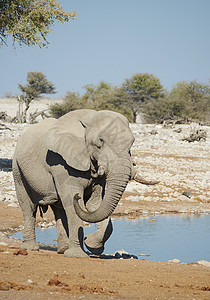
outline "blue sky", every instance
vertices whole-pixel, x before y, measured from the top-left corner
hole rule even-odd
[[[54,24],[54,34],[49,35],[48,39],[50,43],[48,48],[30,47],[18,47],[14,50],[10,43],[9,47],[4,46],[0,48],[0,97],[4,97],[5,93],[11,92],[14,96],[20,93],[18,83],[26,84],[27,71],[41,71],[55,84],[57,93],[52,97],[64,97],[67,91],[73,91],[84,92],[83,86],[87,84],[96,84],[103,80],[118,86],[126,79],[137,73],[151,72],[158,77],[166,89],[170,90],[179,80],[197,80],[206,84],[210,78],[210,0],[94,0],[61,0],[61,4],[67,10],[76,10],[79,14],[78,19],[65,24]]]

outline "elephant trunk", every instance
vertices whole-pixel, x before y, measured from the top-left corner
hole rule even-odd
[[[83,210],[80,206],[78,202],[80,198],[77,193],[74,197],[74,207],[77,214],[84,221],[92,223],[96,223],[102,221],[111,215],[118,203],[126,187],[128,182],[131,175],[131,166],[130,155],[128,158],[115,162],[114,167],[108,171],[107,175],[105,193],[101,204],[98,209],[93,212],[88,212]]]

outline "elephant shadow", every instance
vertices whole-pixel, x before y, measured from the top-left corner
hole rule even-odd
[[[123,259],[137,259],[139,258],[135,255],[130,255],[130,254],[125,256],[123,255],[119,255],[119,256],[107,254],[95,255],[90,254],[91,259],[92,258],[103,259],[107,260],[105,259],[116,259],[114,260]]]
[[[99,255],[91,254],[93,253],[87,251],[86,253],[88,254],[90,258],[97,259],[102,259],[106,260],[115,259],[138,259],[138,257],[134,255],[130,255],[130,254],[126,256],[122,255],[115,256],[113,253],[113,255],[109,254],[103,254]],[[39,243],[40,250],[44,250],[56,252],[57,250],[57,246],[49,244],[48,245],[43,243]]]
[[[39,249],[42,250],[46,250],[50,251],[57,252],[57,246],[49,244],[39,243]]]

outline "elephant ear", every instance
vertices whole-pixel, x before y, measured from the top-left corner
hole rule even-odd
[[[72,112],[70,112],[58,119],[48,131],[45,137],[45,144],[48,149],[61,155],[68,165],[76,169],[81,171],[85,171],[89,170],[90,166],[90,159],[85,141],[85,131],[84,124],[80,120],[79,116],[78,116]]]

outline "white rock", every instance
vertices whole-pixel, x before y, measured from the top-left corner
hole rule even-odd
[[[28,279],[26,283],[29,284],[33,284],[33,280],[29,279]]]
[[[198,264],[208,267],[210,267],[210,262],[203,260],[201,260],[197,262]]]
[[[180,195],[178,198],[178,200],[183,201],[189,201],[189,198],[183,195]]]
[[[3,246],[7,246],[8,244],[4,242],[0,242],[0,245]]]
[[[173,193],[173,197],[178,198],[180,195],[180,193],[176,191]]]
[[[178,259],[173,259],[168,261],[170,263],[180,263],[180,260]]]
[[[48,224],[49,228],[50,227],[54,226],[54,223],[50,221]]]
[[[140,190],[139,184],[133,181],[133,182],[128,183],[127,188],[126,186],[126,191],[129,192],[135,192],[139,190]]]
[[[15,203],[13,202],[7,205],[9,207],[16,207],[17,209],[18,205]]]
[[[130,201],[137,202],[139,201],[139,197],[135,196],[131,196],[133,195],[126,197],[126,200]]]
[[[129,253],[122,249],[117,251],[112,255],[115,257],[121,259],[129,259],[133,258],[134,259],[138,259],[138,257],[134,255],[129,254]]]

